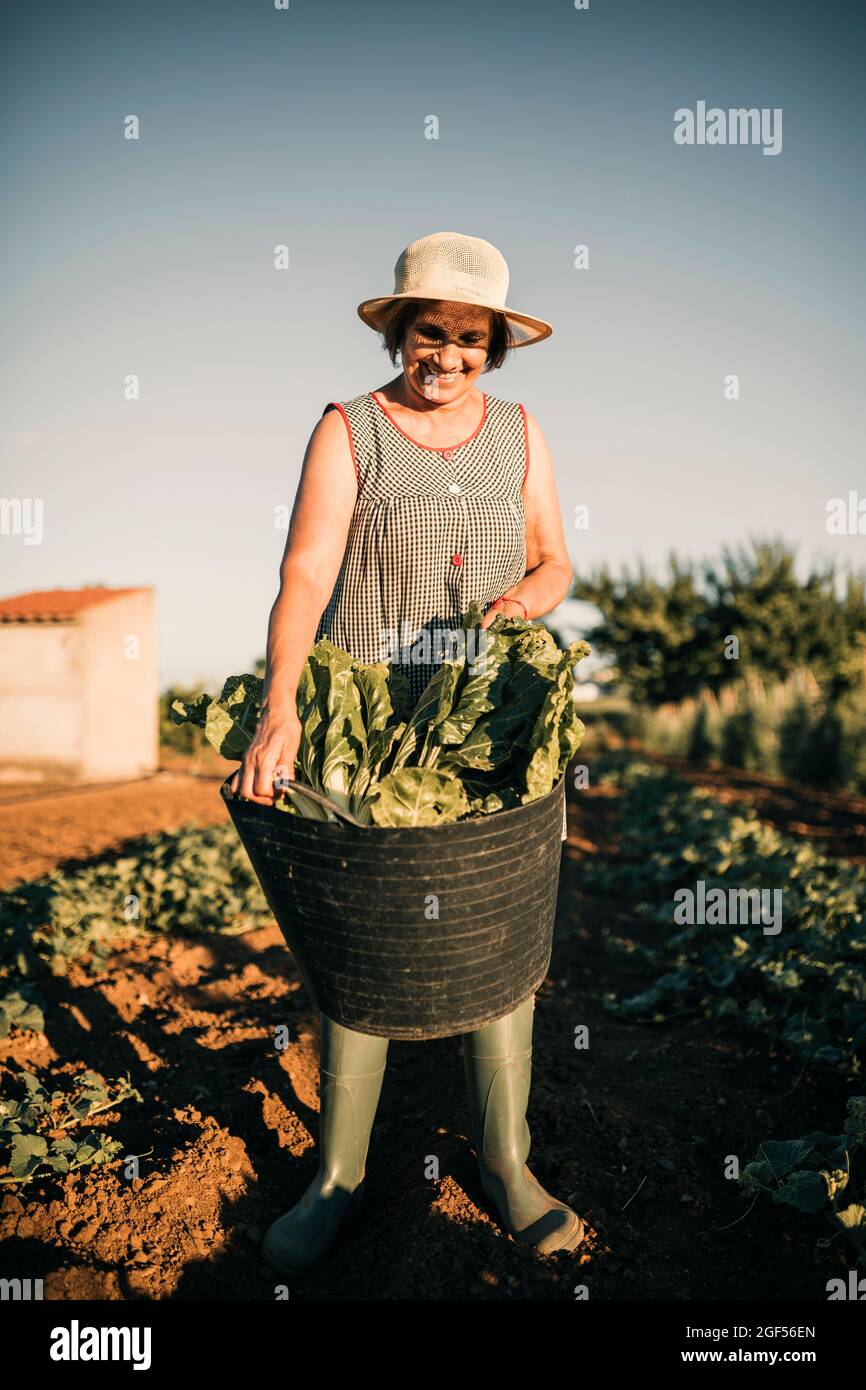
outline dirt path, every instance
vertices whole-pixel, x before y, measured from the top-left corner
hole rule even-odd
[[[4,788],[0,801],[0,842],[4,846],[0,868],[0,888],[40,876],[57,867],[69,868],[114,850],[134,836],[176,828],[188,821],[200,826],[229,818],[219,793],[220,774],[194,775],[185,772],[166,770],[133,782],[73,789],[59,787],[37,792],[30,788]]]
[[[805,1219],[761,1203],[747,1215],[734,1184],[721,1177],[726,1154],[747,1162],[761,1139],[792,1137],[843,1116],[847,1088],[740,1028],[698,1018],[655,1026],[624,1023],[606,1013],[606,992],[637,991],[653,978],[647,966],[613,945],[641,939],[625,902],[584,897],[580,887],[584,856],[616,853],[617,796],[600,788],[583,792],[569,810],[554,956],[537,1004],[529,1163],[542,1183],[575,1206],[587,1223],[590,1239],[574,1254],[543,1258],[503,1235],[484,1200],[470,1146],[459,1039],[392,1045],[368,1163],[366,1208],[322,1272],[291,1285],[293,1299],[573,1299],[577,1283],[601,1299],[825,1298],[824,1281],[841,1267],[840,1243],[818,1251],[815,1240],[829,1231],[821,1217]],[[79,969],[51,983],[45,1035],[23,1034],[0,1043],[0,1058],[57,1075],[92,1066],[108,1077],[128,1072],[144,1098],[107,1117],[126,1154],[140,1154],[140,1177],[130,1182],[116,1169],[43,1182],[0,1199],[0,1274],[44,1277],[46,1296],[60,1298],[273,1299],[275,1279],[257,1255],[261,1233],[270,1220],[296,1202],[316,1171],[317,1021],[275,927],[237,938],[143,940],[112,959],[106,975],[93,979]],[[181,781],[161,785],[164,825],[198,806],[206,817],[216,788]],[[131,833],[142,833],[141,817],[156,815],[142,787],[132,809],[122,793]],[[273,1048],[272,1029],[285,1023],[291,1040],[283,1053]],[[119,826],[108,799],[97,823],[115,835]],[[423,1176],[429,1154],[439,1158],[441,1178],[433,1183]],[[575,1027],[589,1025],[590,1049],[574,1049]]]

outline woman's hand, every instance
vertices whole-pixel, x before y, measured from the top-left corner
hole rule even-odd
[[[518,617],[523,618],[527,615],[523,602],[501,597],[491,605],[479,625],[482,630],[487,629],[500,613],[507,617]]]
[[[238,770],[229,783],[229,790],[242,798],[271,806],[280,790],[274,786],[275,775],[293,780],[296,757],[300,743],[302,730],[296,711],[288,709],[279,714],[267,707],[262,712],[254,736]]]

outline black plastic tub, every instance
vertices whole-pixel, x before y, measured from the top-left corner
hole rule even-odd
[[[507,1014],[537,990],[547,971],[551,955],[562,843],[564,779],[549,794],[522,807],[443,826],[412,828],[384,828],[314,820],[234,797],[222,784],[227,807],[315,1008],[344,1026],[363,1033],[403,1040],[424,1040],[470,1032]]]

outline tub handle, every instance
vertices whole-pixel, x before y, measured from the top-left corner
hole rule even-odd
[[[313,801],[332,812],[339,819],[359,828],[368,828],[350,813],[339,806],[324,794],[315,789],[295,780],[289,780],[279,784],[281,789],[290,793],[294,791]],[[233,774],[222,784],[223,795],[228,799],[244,799],[232,796],[228,788],[228,784]]]

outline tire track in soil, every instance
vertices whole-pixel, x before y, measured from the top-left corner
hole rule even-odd
[[[628,904],[582,894],[580,868],[586,854],[616,854],[616,794],[603,788],[587,789],[570,805],[553,960],[537,998],[533,1084],[528,1117],[533,1140],[529,1163],[543,1185],[576,1207],[588,1226],[588,1241],[576,1252],[543,1258],[503,1234],[484,1198],[470,1146],[459,1038],[392,1045],[369,1157],[364,1209],[323,1270],[291,1283],[291,1297],[305,1299],[572,1299],[578,1284],[600,1299],[821,1298],[829,1274],[839,1272],[840,1252],[815,1251],[815,1238],[829,1232],[825,1222],[759,1203],[743,1221],[745,1205],[721,1175],[724,1156],[735,1151],[746,1162],[761,1139],[790,1137],[839,1119],[847,1088],[741,1028],[697,1017],[655,1026],[620,1022],[604,1009],[605,992],[636,993],[658,973],[627,952],[652,929],[629,919]],[[46,1035],[23,1034],[0,1043],[0,1060],[64,1076],[90,1065],[110,1077],[129,1071],[144,1098],[100,1119],[141,1161],[141,1178],[129,1183],[117,1170],[91,1171],[9,1192],[0,1201],[1,1273],[44,1278],[47,1298],[272,1299],[277,1279],[261,1262],[257,1247],[266,1224],[300,1197],[316,1168],[318,1024],[275,926],[242,937],[146,938],[113,957],[106,974],[93,980],[80,967],[48,984]],[[273,1050],[271,1029],[285,1022],[291,1041],[282,1054]],[[438,1156],[442,1178],[432,1183],[423,1177],[427,1155]],[[588,1051],[574,1049],[574,1028],[583,1023],[591,1030]]]

